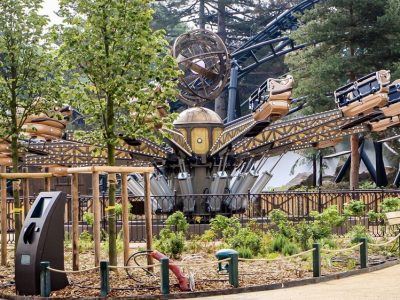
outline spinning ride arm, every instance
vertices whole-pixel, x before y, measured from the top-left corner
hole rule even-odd
[[[294,81],[292,76],[289,75],[282,79],[274,79],[270,78],[261,85],[259,89],[252,93],[249,100],[254,106],[253,112],[250,116],[241,119],[228,125],[215,142],[210,151],[211,156],[215,155],[231,145],[239,139],[243,137],[253,137],[259,134],[262,130],[273,122],[286,115],[289,111],[289,107],[291,100],[292,90]]]

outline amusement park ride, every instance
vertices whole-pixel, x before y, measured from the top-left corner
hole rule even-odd
[[[174,129],[160,128],[164,133],[168,133],[165,144],[157,145],[145,139],[124,140],[123,145],[117,148],[116,159],[120,165],[149,164],[156,166],[157,172],[151,177],[151,191],[153,196],[167,196],[159,203],[153,200],[153,210],[166,213],[172,210],[174,195],[214,194],[229,194],[260,193],[271,178],[270,172],[260,173],[260,169],[269,157],[300,149],[332,147],[342,141],[345,136],[373,131],[378,132],[400,124],[400,80],[390,83],[390,72],[383,70],[372,73],[335,90],[336,110],[286,120],[283,118],[298,109],[291,107],[294,79],[290,76],[278,79],[267,79],[248,99],[251,111],[249,115],[236,119],[234,111],[238,80],[260,65],[276,57],[302,48],[307,45],[296,45],[288,37],[282,36],[285,31],[296,29],[296,15],[311,7],[318,1],[305,1],[282,14],[269,24],[263,31],[230,54],[221,39],[211,31],[197,30],[182,35],[175,41],[172,52],[184,74],[179,82],[180,93],[179,99],[190,107],[181,112],[174,124]],[[28,151],[22,158],[24,166],[46,166],[52,161],[56,171],[62,173],[67,166],[97,165],[106,163],[106,154],[94,154],[93,149],[100,147],[75,140],[68,131],[61,140],[66,123],[47,116],[36,116],[27,120],[25,127],[29,139],[22,142]],[[193,201],[183,201],[181,207],[184,212],[190,214],[211,212],[216,213],[222,210],[234,211],[246,209],[248,204],[244,199],[241,203],[225,201],[211,204],[206,201],[200,206]],[[227,86],[229,90],[228,121],[226,124],[214,111],[201,106],[217,98]],[[143,196],[143,180],[139,174],[132,174],[128,182],[131,193],[137,196]],[[0,144],[0,165],[11,165],[9,143],[3,140]],[[62,114],[68,119],[72,111],[62,110]]]

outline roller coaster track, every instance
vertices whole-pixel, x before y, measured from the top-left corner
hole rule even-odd
[[[289,30],[295,30],[298,26],[298,22],[296,14],[301,13],[311,8],[321,0],[306,0],[286,11],[273,20],[259,33],[248,41],[243,44],[231,54],[231,55],[235,62],[239,67],[238,75],[238,79],[243,77],[260,65],[275,58],[305,47],[305,45],[295,45],[293,40],[288,37],[282,37],[282,34]],[[265,52],[261,55],[256,55],[266,47],[270,47],[269,51]]]

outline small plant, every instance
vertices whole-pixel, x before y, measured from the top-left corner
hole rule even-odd
[[[271,251],[274,252],[279,252],[281,253],[286,244],[290,242],[290,240],[285,236],[281,234],[277,234],[273,239],[271,243]]]
[[[336,205],[332,205],[327,208],[321,213],[314,211],[310,212],[310,216],[314,217],[314,221],[312,224],[313,239],[318,240],[332,236],[332,229],[336,227],[340,226],[345,222],[345,217],[341,216]]]
[[[82,251],[86,251],[92,249],[94,245],[93,244],[93,238],[91,234],[88,231],[84,230],[80,235],[79,240],[79,250]]]
[[[347,234],[352,244],[353,243],[359,243],[361,240],[361,238],[367,238],[369,242],[370,241],[372,240],[370,235],[366,227],[362,225],[356,225],[351,228],[351,229]]]
[[[296,240],[299,244],[302,250],[306,250],[310,249],[312,244],[313,238],[313,231],[312,224],[308,223],[307,222],[303,220],[296,226]]]
[[[124,231],[120,230],[117,235],[116,244],[116,250],[117,254],[118,254],[122,253],[123,249],[123,232]],[[104,237],[102,245],[101,245],[103,252],[108,253],[109,253],[109,235],[105,232],[103,232]]]
[[[177,211],[168,217],[166,221],[166,227],[173,231],[180,232],[184,233],[185,235],[187,233],[189,226],[185,216],[184,216],[183,212],[179,211]]]
[[[254,256],[253,257],[253,252],[250,248],[246,247],[240,247],[236,249],[240,258],[253,258]]]
[[[83,215],[83,220],[89,225],[93,225],[94,223],[94,214],[90,212],[85,212]]]
[[[269,232],[265,233],[264,233],[261,238],[260,249],[260,253],[264,256],[268,254],[270,250],[273,237]]]
[[[156,249],[162,252],[167,255],[170,255],[174,258],[178,258],[183,252],[185,248],[185,236],[187,233],[189,225],[183,213],[178,211],[168,217],[166,221],[166,227],[161,230],[159,239],[155,240],[154,244]]]
[[[380,211],[383,213],[398,211],[400,211],[400,198],[398,197],[387,197],[389,198],[385,198],[383,202],[381,203],[380,207]]]
[[[298,247],[295,243],[291,242],[289,242],[285,244],[282,249],[282,254],[286,256],[290,256],[295,254],[299,252],[299,248]]]
[[[249,248],[253,255],[258,255],[261,245],[261,239],[259,235],[248,228],[241,228],[236,235],[235,235],[228,240],[229,245],[233,248],[235,249],[244,248]]]
[[[221,215],[218,215],[210,221],[210,230],[215,233],[216,238],[217,237],[222,237],[226,240],[228,239],[237,233],[241,227],[240,223],[238,219],[234,217],[229,218],[225,216]]]
[[[347,216],[360,217],[364,215],[365,211],[365,205],[362,201],[356,200],[351,200],[350,202],[345,204],[344,207],[344,212],[345,216]]]
[[[293,223],[289,221],[287,215],[282,211],[278,209],[275,209],[271,211],[270,217],[271,219],[271,223],[276,225],[279,231],[279,233],[291,239],[295,236],[295,232],[294,228]]]
[[[362,189],[376,189],[376,185],[375,182],[366,180],[361,182],[360,181],[359,188]]]

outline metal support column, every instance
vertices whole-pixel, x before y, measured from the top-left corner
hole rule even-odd
[[[239,69],[235,60],[233,60],[232,65],[231,71],[229,88],[228,105],[227,122],[232,122],[235,118],[235,112],[237,93],[238,73]]]

